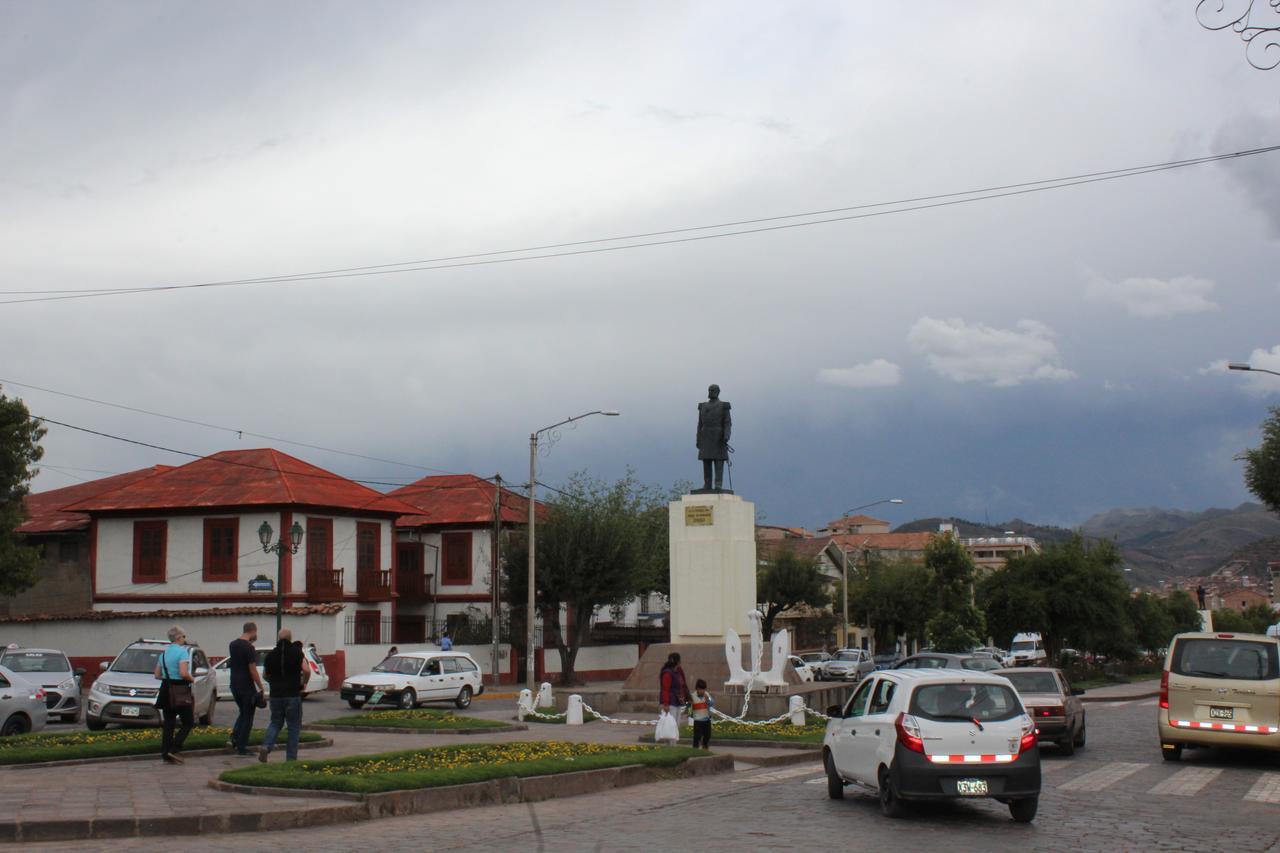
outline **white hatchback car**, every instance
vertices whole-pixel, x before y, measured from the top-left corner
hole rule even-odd
[[[474,696],[482,694],[484,689],[481,670],[468,653],[450,651],[418,651],[400,653],[385,659],[370,672],[351,676],[341,684],[341,697],[353,708],[392,702],[402,709],[410,709],[426,702],[451,701],[460,709],[468,708]]]
[[[304,649],[304,656],[312,672],[303,692],[303,697],[329,689],[329,679],[322,659],[314,646],[308,644]],[[233,700],[230,684],[229,659],[225,657],[214,666],[218,698],[229,701]],[[275,646],[256,646],[256,663],[259,674],[263,679],[269,695],[269,685],[265,684],[264,663],[267,653]]]
[[[904,670],[881,671],[863,680],[844,706],[832,706],[822,747],[830,798],[842,799],[846,785],[856,784],[878,793],[882,813],[890,817],[903,817],[908,800],[991,798],[1007,804],[1015,821],[1028,822],[1035,818],[1041,786],[1040,760],[1035,728],[1008,679],[968,670]]]

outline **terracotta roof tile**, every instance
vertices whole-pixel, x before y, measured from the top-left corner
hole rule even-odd
[[[873,550],[923,551],[936,534],[929,532],[913,532],[911,533],[858,533],[842,534],[832,537],[838,547],[855,550],[864,547]]]
[[[0,623],[67,621],[106,621],[123,618],[155,617],[159,619],[173,619],[214,616],[275,615],[275,606],[263,604],[237,607],[140,611],[91,611],[75,614],[40,614],[0,616]],[[334,615],[343,612],[344,604],[329,603],[323,604],[286,607],[283,612],[285,616]]]
[[[63,507],[82,501],[165,471],[171,470],[171,466],[158,465],[136,471],[124,473],[74,485],[28,495],[24,501],[27,518],[18,528],[18,532],[27,535],[70,532],[89,529],[90,518],[86,513],[65,511]]]
[[[354,511],[372,515],[401,515],[416,509],[392,497],[276,450],[260,449],[223,451],[67,506],[67,510],[91,513],[252,506],[303,506]]]
[[[451,524],[492,524],[494,518],[496,485],[472,474],[430,476],[390,492],[389,496],[415,507],[415,512],[397,519],[397,527],[415,527]],[[507,524],[522,524],[528,521],[528,498],[503,487],[501,502],[501,521]],[[543,505],[538,503],[539,518],[546,516]]]

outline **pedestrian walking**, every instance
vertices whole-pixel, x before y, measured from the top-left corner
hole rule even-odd
[[[232,730],[231,745],[239,755],[248,755],[248,744],[257,707],[265,706],[263,699],[265,689],[256,664],[256,641],[258,636],[256,622],[246,622],[243,626],[241,636],[230,642],[228,652],[228,666],[232,696],[238,710],[238,715]]]
[[[277,644],[265,657],[264,670],[270,690],[269,704],[270,720],[263,743],[258,752],[258,760],[265,763],[274,747],[280,731],[287,723],[286,761],[296,761],[302,722],[302,690],[310,678],[310,669],[306,664],[301,642],[293,642],[291,631],[286,628],[279,632]]]
[[[156,706],[162,714],[162,734],[161,757],[167,764],[184,764],[179,754],[194,724],[194,697],[192,689],[194,678],[191,672],[191,651],[185,646],[186,635],[184,630],[175,625],[168,630],[169,644],[160,655],[154,674],[162,683],[157,695]]]
[[[693,728],[693,747],[709,750],[709,746],[712,726],[712,718],[711,711],[714,706],[714,700],[707,690],[707,682],[703,679],[698,679],[695,684],[695,691],[690,701],[690,716]]]
[[[669,656],[660,673],[660,683],[659,688],[661,709],[665,712],[673,714],[678,722],[679,709],[688,703],[689,699],[687,684],[683,670],[680,664],[680,654],[672,652]]]
[[[442,634],[440,642],[441,651],[451,651],[453,647],[453,642],[446,629]]]

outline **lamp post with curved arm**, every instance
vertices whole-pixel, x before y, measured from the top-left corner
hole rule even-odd
[[[843,607],[842,647],[847,647],[847,636],[849,621],[848,586],[848,570],[847,549],[841,547],[842,563]],[[893,499],[883,499],[849,509],[843,514],[842,518],[847,518],[856,511],[887,503],[892,504],[904,504],[904,499],[895,498]]]
[[[283,581],[284,577],[284,556],[287,552],[292,555],[297,553],[302,543],[305,529],[295,520],[288,532],[288,541],[283,535],[273,544],[271,540],[274,531],[268,521],[264,521],[257,532],[264,553],[275,553],[277,557],[276,602],[276,633],[277,639],[282,626],[282,616],[284,601]]]
[[[1228,364],[1228,370],[1243,371],[1267,373],[1276,376],[1280,376],[1280,372],[1264,368],[1255,367],[1247,363],[1241,363],[1233,362]]]
[[[536,689],[535,656],[534,652],[536,613],[535,555],[536,535],[536,460],[540,435],[594,415],[614,417],[620,414],[617,410],[596,410],[571,417],[546,427],[536,430],[530,434],[530,463],[528,493],[528,532],[527,545],[528,549],[527,576],[528,592],[526,650],[526,685],[531,691]]]

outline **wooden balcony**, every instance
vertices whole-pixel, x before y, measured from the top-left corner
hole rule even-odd
[[[357,597],[364,601],[387,600],[391,599],[391,572],[387,570],[357,570]]]
[[[399,598],[405,602],[419,602],[429,600],[432,595],[432,573],[426,573],[402,569],[396,574],[396,591]]]
[[[332,570],[308,570],[306,576],[307,594],[309,599],[316,601],[341,601],[344,595],[343,586],[344,569],[336,569]]]

